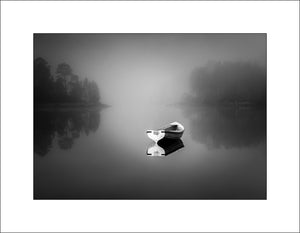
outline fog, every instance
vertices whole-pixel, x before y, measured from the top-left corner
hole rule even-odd
[[[241,62],[254,64],[264,69],[266,65],[266,34],[260,34],[34,34],[34,58],[42,57],[50,64],[53,73],[59,63],[65,62],[71,66],[74,72],[82,78],[86,77],[96,82],[100,88],[101,102],[115,106],[126,104],[138,105],[157,104],[171,104],[181,101],[182,97],[192,91],[193,81],[192,75],[194,71],[213,62]]]
[[[34,153],[34,199],[266,199],[266,34],[34,34]],[[180,140],[162,140],[155,144],[146,135],[147,130],[160,128],[174,121],[180,122],[185,128]]]

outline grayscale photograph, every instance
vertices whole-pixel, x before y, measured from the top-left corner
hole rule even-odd
[[[240,200],[267,199],[267,147],[266,143],[267,69],[267,34],[263,33],[123,33],[75,34],[35,33],[33,37],[33,82],[34,128],[33,163],[34,199],[112,199],[151,200],[149,199]]]

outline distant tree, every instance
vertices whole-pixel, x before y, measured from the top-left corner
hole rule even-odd
[[[252,63],[240,62],[219,62],[217,63],[211,63],[204,67],[198,69],[193,73],[191,83],[195,102],[202,104],[222,104],[245,103],[257,104],[261,105],[266,103],[266,72],[264,68]]]
[[[94,81],[90,82],[86,77],[82,82],[78,76],[72,73],[71,66],[66,63],[62,63],[57,66],[55,80],[51,75],[50,71],[50,67],[46,61],[42,58],[37,58],[34,62],[34,99],[36,103],[69,103],[67,102],[77,103],[81,102],[88,103],[99,103],[100,97],[99,90],[97,85]]]
[[[61,75],[63,76],[67,76],[72,74],[72,70],[69,64],[65,63],[62,63],[58,65],[57,68],[56,73]]]
[[[81,102],[82,100],[82,90],[81,83],[79,81],[79,77],[76,75],[72,75],[69,83],[70,89],[70,101],[75,102]]]
[[[57,78],[54,84],[54,90],[53,94],[54,96],[55,102],[67,102],[68,100],[67,92],[65,86],[65,80],[61,77],[57,77]]]
[[[89,86],[89,94],[90,98],[89,98],[91,103],[98,103],[100,99],[99,89],[98,88],[97,84],[93,81],[92,81]]]
[[[50,71],[50,67],[46,61],[42,58],[39,57],[34,60],[34,99],[35,103],[40,103],[51,102],[53,98],[52,92],[53,90],[53,82],[54,84]]]
[[[57,78],[57,79],[60,78],[62,79],[62,82],[67,93],[69,96],[70,90],[71,92],[69,84],[72,74],[72,70],[69,64],[66,63],[62,63],[58,65],[56,70]]]
[[[85,103],[89,102],[89,82],[87,78],[85,78],[82,84],[82,101],[87,102]]]

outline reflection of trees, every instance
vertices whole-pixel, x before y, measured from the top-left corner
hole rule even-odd
[[[76,111],[35,111],[34,116],[34,150],[37,154],[42,155],[46,155],[52,147],[53,138],[57,138],[58,146],[62,149],[70,149],[73,145],[75,139],[80,137],[82,134],[89,135],[90,132],[94,132],[98,129],[100,122],[100,115],[99,110],[80,110]]]
[[[220,147],[231,148],[237,147],[240,148],[258,144],[266,139],[266,113],[265,109],[256,109],[250,108],[246,109],[226,108],[218,107],[220,108],[207,107],[205,108],[190,108],[187,112],[191,118],[191,134],[193,139],[205,144],[209,147],[220,148]]]
[[[45,112],[40,112],[42,113],[35,112],[34,115],[34,152],[40,155],[46,155],[49,151],[51,147],[52,142],[55,135],[55,128],[53,119],[49,113]]]
[[[186,97],[184,102],[186,107],[186,115],[191,118],[191,134],[194,139],[211,147],[224,147],[229,148],[250,146],[259,143],[265,139],[266,135],[266,68],[258,65],[246,62],[211,62],[205,66],[196,70],[192,75],[191,80],[191,94]]]

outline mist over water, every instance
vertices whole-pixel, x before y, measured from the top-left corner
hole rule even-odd
[[[156,103],[162,103],[166,104],[175,103],[181,100],[181,96],[190,92],[190,76],[194,70],[206,66],[208,62],[243,62],[256,64],[266,68],[266,34],[111,34],[36,34],[34,38],[34,58],[41,57],[47,60],[53,71],[59,63],[66,62],[73,68],[75,74],[96,81],[100,89],[102,101],[113,106],[126,104],[141,105]]]
[[[96,82],[100,88],[101,103],[110,104],[107,108],[56,111],[35,110],[34,131],[34,198],[39,199],[266,199],[266,39],[264,34],[35,34],[35,58],[42,57],[50,63],[52,71],[61,62],[67,62],[79,76],[86,77]],[[154,144],[146,135],[146,130],[158,128],[176,120],[185,126],[185,131],[180,143],[161,145],[166,147],[172,145],[176,150],[164,157],[149,157],[146,150]]]

